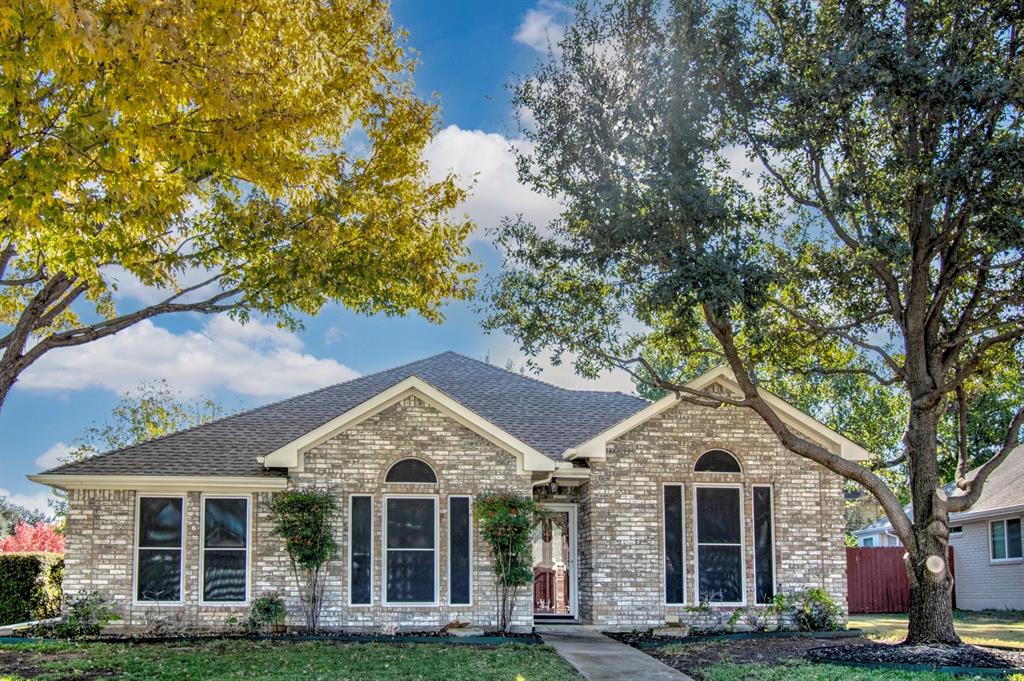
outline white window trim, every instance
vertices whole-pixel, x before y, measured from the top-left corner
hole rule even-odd
[[[251,546],[252,528],[252,515],[253,501],[251,495],[226,495],[210,493],[200,495],[200,511],[199,534],[200,547],[199,556],[199,585],[198,590],[199,604],[205,606],[235,607],[249,605],[251,598],[251,576],[252,568],[251,564],[252,556]],[[246,501],[246,514],[245,573],[245,599],[238,601],[209,601],[205,600],[205,527],[205,516],[206,502],[210,499],[242,499]],[[239,551],[235,548],[225,549],[210,548],[211,551]]]
[[[681,482],[666,482],[661,485],[660,509],[661,513],[661,546],[662,598],[664,607],[676,607],[685,606],[689,603],[688,590],[686,551],[686,484]],[[681,603],[668,603],[667,598],[667,572],[665,568],[665,557],[667,544],[665,520],[665,491],[666,487],[680,487],[681,523],[680,534],[682,542],[682,571],[683,599]]]
[[[1008,528],[1005,526],[1008,521],[1021,519],[1011,517],[995,520],[988,521],[988,542],[990,563],[997,564],[1011,564],[1024,562],[1024,556],[1020,557],[1009,557],[1010,546]],[[994,558],[994,544],[992,534],[992,526],[996,524],[1003,524],[1004,542],[1007,557],[1003,558]],[[1022,554],[1024,554],[1024,520],[1021,520],[1022,538]]]
[[[349,494],[348,539],[347,561],[348,569],[348,606],[355,608],[368,608],[373,607],[373,577],[374,557],[374,498],[372,494]],[[353,510],[355,498],[368,498],[370,502],[370,595],[370,603],[353,603],[352,557],[353,539]]]
[[[751,514],[752,531],[756,520],[756,512],[754,504],[754,491],[759,488],[767,488],[769,493],[770,532],[771,563],[772,569],[771,573],[773,597],[778,587],[777,581],[776,564],[775,521],[774,490],[771,484],[752,484],[751,489],[752,516]],[[754,569],[754,605],[766,606],[772,603],[757,603],[757,554],[756,545],[752,545],[752,553]],[[752,538],[756,544],[756,533]]]
[[[718,602],[710,603],[711,607],[727,607],[746,606],[746,575],[745,548],[744,487],[742,483],[698,483],[693,485],[693,495],[694,520],[693,524],[694,532],[694,560],[695,568],[694,577],[695,595],[698,603],[700,603],[699,568],[699,549],[701,545],[699,541],[699,519],[697,490],[703,488],[730,488],[738,490],[739,508],[740,541],[738,545],[740,549],[741,589],[742,600],[730,602]],[[723,546],[735,546],[738,544],[717,544]]]
[[[447,592],[448,605],[456,608],[471,607],[473,603],[473,542],[474,538],[473,515],[473,498],[468,495],[449,495],[447,506],[447,577],[448,587]],[[452,552],[451,541],[452,537],[451,526],[452,512],[451,505],[452,499],[463,498],[468,499],[469,560],[468,564],[469,570],[469,601],[465,603],[452,603]]]
[[[439,528],[440,524],[439,511],[439,496],[435,494],[387,494],[382,496],[383,507],[382,512],[382,564],[381,597],[383,606],[391,608],[415,608],[438,607],[440,592],[439,585],[440,563]],[[388,551],[387,520],[388,499],[414,499],[423,498],[431,499],[434,504],[434,549],[394,549],[398,550],[410,550],[423,551],[432,550],[434,554],[434,600],[430,602],[390,602],[387,597],[388,575],[387,557]]]
[[[184,566],[187,520],[187,499],[185,494],[164,494],[153,493],[149,494],[136,494],[134,520],[135,525],[132,576],[132,604],[142,606],[180,606],[184,604]],[[138,590],[139,554],[140,548],[171,548],[169,547],[140,547],[140,520],[141,502],[142,498],[154,498],[181,499],[182,503],[181,534],[181,545],[179,549],[179,598],[175,600],[166,600],[162,601],[138,599]]]

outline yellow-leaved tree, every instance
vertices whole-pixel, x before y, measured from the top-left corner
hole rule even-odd
[[[289,326],[333,300],[359,312],[397,314],[413,311],[437,321],[441,302],[470,295],[474,268],[466,259],[465,239],[472,224],[450,216],[465,194],[453,175],[431,181],[421,153],[436,129],[436,105],[413,95],[411,62],[384,0],[227,0],[206,2],[129,0],[14,0],[0,11],[0,407],[21,372],[50,350],[92,342],[154,316],[183,311],[268,315]],[[116,286],[127,281],[148,286],[148,303],[129,306]]]

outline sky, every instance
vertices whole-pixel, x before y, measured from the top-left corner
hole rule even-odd
[[[305,330],[290,334],[259,318],[243,326],[225,317],[193,314],[154,318],[104,340],[82,346],[53,351],[24,373],[0,413],[0,495],[26,507],[45,509],[49,491],[24,477],[55,465],[85,428],[104,422],[121,394],[143,382],[162,379],[185,397],[211,397],[230,411],[249,408],[449,350],[503,366],[509,358],[521,365],[523,357],[511,339],[482,331],[478,302],[447,305],[444,324],[435,325],[415,316],[396,318],[358,316],[333,304],[305,322]],[[570,15],[565,5],[548,0],[392,0],[396,23],[409,32],[408,45],[418,52],[420,62],[415,79],[420,96],[437,98],[441,107],[440,131],[424,153],[437,176],[452,170],[474,183],[473,193],[461,209],[479,225],[469,244],[485,278],[500,269],[500,257],[483,233],[506,215],[520,214],[541,224],[558,213],[556,201],[534,194],[516,182],[512,145],[519,144],[507,85],[530,72],[557,39]],[[611,374],[593,382],[574,376],[571,366],[549,366],[539,377],[565,387],[632,391],[627,376]],[[144,300],[150,292],[122,285],[119,302],[126,310]]]

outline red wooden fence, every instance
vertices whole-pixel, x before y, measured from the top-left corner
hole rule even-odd
[[[898,613],[907,612],[909,605],[909,582],[903,557],[905,550],[901,547],[873,547],[869,548],[846,548],[849,613]],[[951,571],[954,565],[953,550],[950,546],[947,558]],[[954,588],[954,606],[956,605]]]

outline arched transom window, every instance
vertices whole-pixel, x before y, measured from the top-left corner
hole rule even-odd
[[[396,462],[388,471],[385,478],[386,483],[420,483],[437,484],[436,474],[429,464],[419,459],[407,458]]]
[[[742,471],[739,463],[735,457],[727,451],[719,449],[713,449],[706,452],[699,457],[694,467],[695,472],[708,472],[739,473]]]

